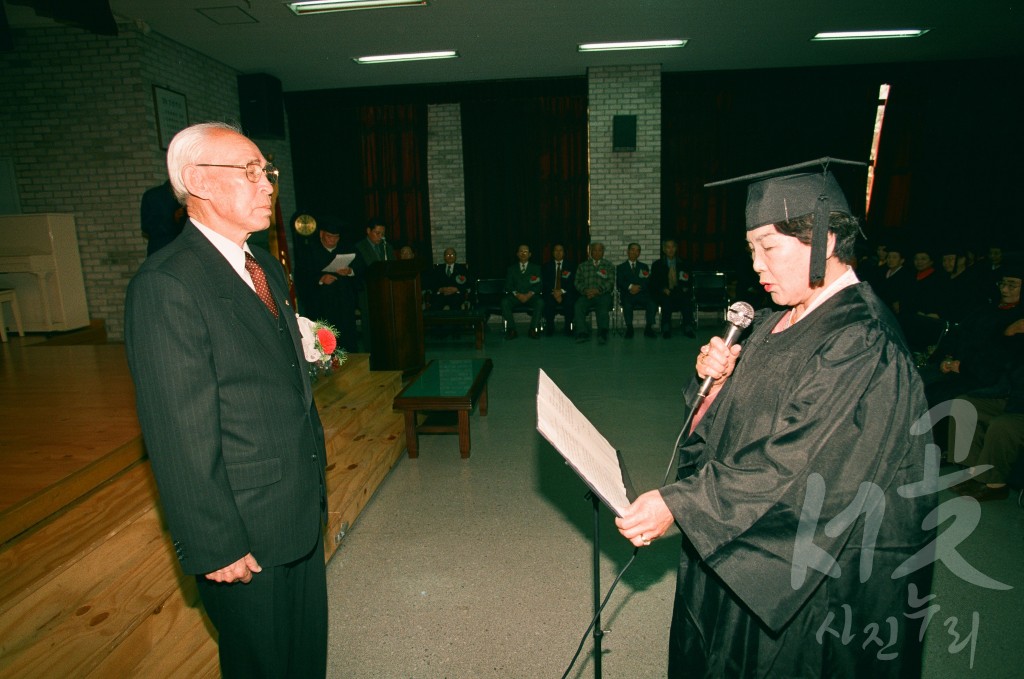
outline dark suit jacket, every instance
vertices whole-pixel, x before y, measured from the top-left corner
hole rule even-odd
[[[293,309],[289,306],[286,281],[281,267],[267,251],[251,248],[266,273],[269,287],[281,313],[278,322],[207,238],[189,222],[178,238],[146,261],[129,285],[126,306],[125,346],[137,393],[137,411],[167,521],[184,573],[211,573],[251,552],[262,566],[282,565],[307,555],[320,537],[324,508],[324,437],[311,389]]]
[[[630,265],[628,259],[617,266],[616,277],[616,285],[619,290],[622,297],[632,296],[627,289],[634,284],[641,286],[641,291],[636,294],[645,295],[648,291],[650,276],[650,270],[647,264],[638,261],[634,270]]]
[[[378,261],[385,261],[377,256],[375,248],[370,242],[368,238],[364,238],[356,243],[355,248],[356,257],[352,263],[352,267],[358,278],[360,286],[365,285],[365,278],[368,267],[372,264]],[[392,261],[396,258],[393,250],[389,242],[384,241],[384,247],[387,261]]]
[[[520,265],[517,261],[515,264],[509,266],[506,273],[505,286],[505,294],[533,292],[535,296],[539,296],[543,294],[543,290],[540,266],[531,262],[527,264],[527,268],[525,273],[520,272]]]
[[[663,300],[665,296],[662,291],[668,287],[668,278],[669,266],[665,257],[661,257],[651,264],[649,284],[649,292],[654,300]],[[674,297],[688,300],[692,287],[692,280],[689,272],[685,271],[681,260],[676,256],[676,270],[677,282],[673,292]]]
[[[471,284],[468,268],[464,263],[454,263],[451,277],[446,274],[447,266],[444,262],[435,265],[427,275],[424,284],[425,291],[437,295],[439,288],[454,286],[460,291],[454,296],[459,302],[464,301],[468,298]]]
[[[565,292],[565,296],[571,299],[576,295],[575,282],[576,267],[566,259],[563,259],[561,275],[562,279],[559,286]],[[543,292],[548,297],[555,288],[555,262],[552,260],[545,263],[542,267]]]

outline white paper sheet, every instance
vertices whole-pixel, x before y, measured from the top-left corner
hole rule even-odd
[[[557,386],[544,371],[539,370],[537,401],[537,429],[565,459],[587,485],[617,516],[621,516],[630,505],[615,449]]]
[[[326,266],[321,270],[326,273],[334,273],[340,269],[349,267],[355,257],[355,253],[351,253],[347,254],[339,254]]]

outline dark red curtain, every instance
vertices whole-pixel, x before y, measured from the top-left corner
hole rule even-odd
[[[1024,135],[1020,121],[1019,80],[1024,64],[1021,60],[981,60],[912,65],[892,69],[885,79],[891,86],[878,157],[876,177],[868,223],[868,236],[878,240],[894,240],[911,246],[956,244],[983,253],[991,243],[998,243],[1006,250],[1020,249],[1024,244],[1018,207],[1023,175],[1020,157],[1024,151]]]
[[[745,187],[704,189],[705,183],[828,156],[867,162],[870,151],[879,82],[875,74],[854,69],[786,69],[766,71],[664,74],[662,94],[662,239],[673,238],[680,244],[681,256],[695,267],[746,272],[750,265],[744,239]],[[855,212],[863,213],[867,171],[836,174]]]
[[[588,239],[587,111],[585,94],[545,95],[479,99],[462,101],[461,111],[466,204],[467,259],[480,277],[497,277],[503,275],[519,244],[526,243],[534,253],[533,261],[539,263],[546,258],[553,242],[565,243],[570,258],[579,258]]]
[[[426,107],[414,105],[361,106],[358,111],[361,159],[362,199],[363,211],[366,216],[383,219],[389,230],[388,238],[398,245],[412,245],[418,254],[430,253],[429,200],[426,160]]]

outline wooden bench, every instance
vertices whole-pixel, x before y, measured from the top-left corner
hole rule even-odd
[[[474,332],[475,344],[475,349],[479,350],[483,348],[484,340],[484,334],[485,314],[474,310],[454,310],[450,311],[424,311],[423,316],[423,328],[442,327],[472,328]]]

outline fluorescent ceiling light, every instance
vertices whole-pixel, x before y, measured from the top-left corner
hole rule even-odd
[[[302,15],[329,12],[371,9],[387,7],[418,6],[427,5],[426,0],[306,0],[304,1],[285,3],[296,15]]]
[[[673,48],[682,47],[688,42],[686,40],[676,39],[671,40],[630,41],[622,42],[588,43],[578,45],[578,52],[632,50]]]
[[[897,29],[893,30],[852,31],[836,32],[822,32],[815,35],[811,40],[816,41],[855,40],[873,39],[896,38],[907,38],[920,37],[926,33],[931,29]]]
[[[353,59],[356,63],[363,64],[383,63],[426,60],[455,58],[459,56],[457,51],[453,50],[446,50],[444,51],[438,51],[414,53],[383,55],[368,56],[358,57]]]

